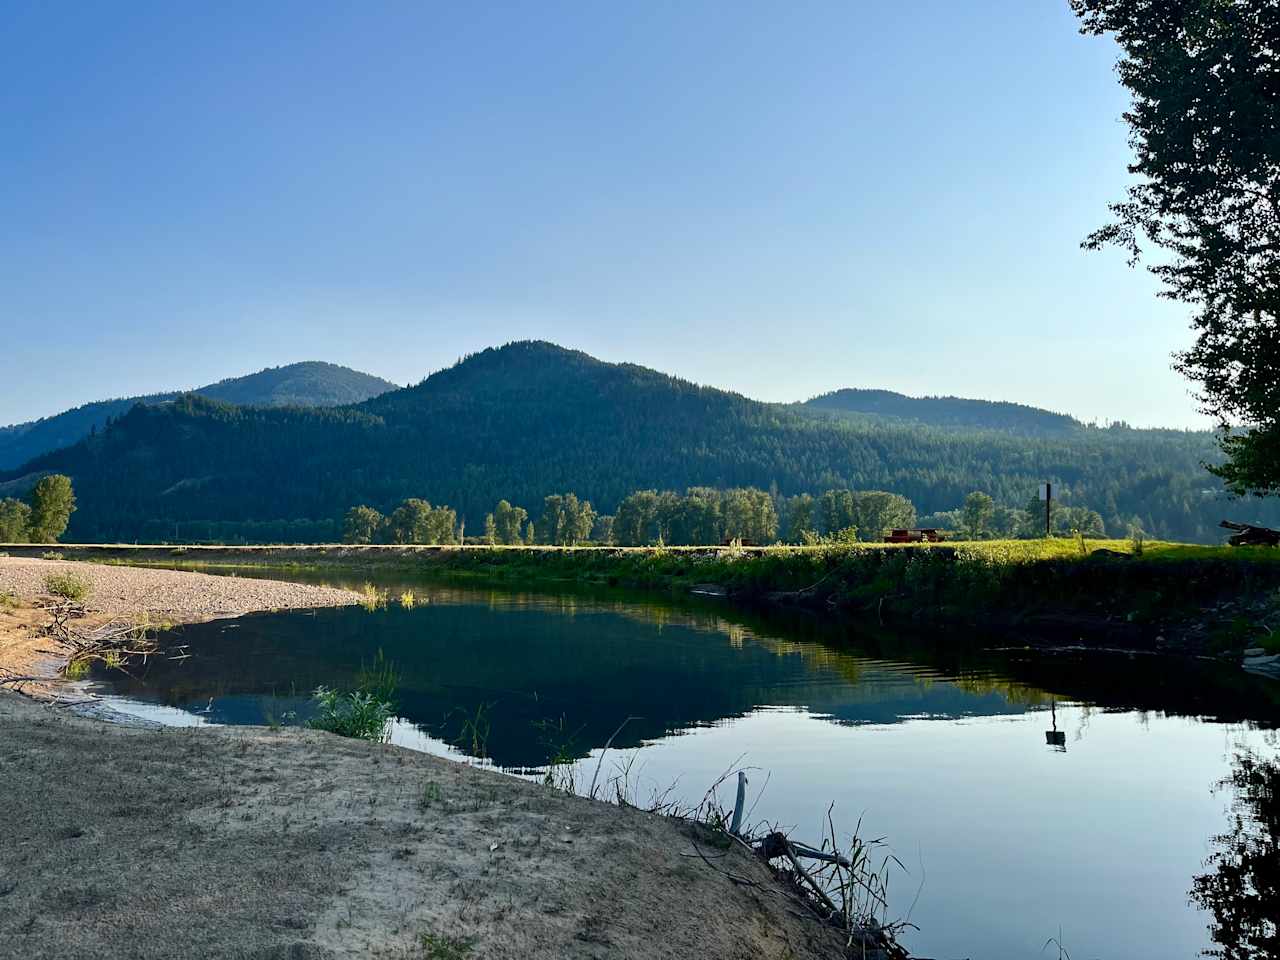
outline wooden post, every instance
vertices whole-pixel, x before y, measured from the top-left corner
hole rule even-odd
[[[738,771],[738,779],[736,803],[729,832],[736,836],[739,832],[744,811],[746,792],[747,778],[744,771]]]

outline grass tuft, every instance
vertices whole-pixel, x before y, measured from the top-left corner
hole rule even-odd
[[[469,938],[459,938],[446,936],[432,931],[428,931],[420,935],[420,942],[424,960],[462,960],[471,955],[473,947],[473,940]]]
[[[399,676],[394,664],[386,660],[383,651],[379,649],[371,668],[362,666],[357,676],[357,688],[346,693],[322,685],[316,688],[313,697],[318,712],[306,723],[311,728],[324,730],[343,736],[377,742],[388,742],[390,735],[391,721],[395,714],[395,694],[399,684]]]
[[[342,692],[322,686],[316,688],[313,697],[318,712],[307,722],[309,727],[334,733],[342,736],[381,743],[388,741],[393,710],[390,703],[376,699],[372,695],[360,691]]]
[[[90,582],[80,574],[69,572],[53,573],[46,576],[44,583],[46,590],[50,595],[76,603],[81,603],[87,598],[91,590]]]

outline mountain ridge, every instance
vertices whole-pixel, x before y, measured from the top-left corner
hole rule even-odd
[[[0,481],[52,471],[71,474],[81,503],[70,534],[88,540],[170,538],[178,522],[192,539],[314,539],[334,536],[338,517],[358,502],[386,510],[411,495],[455,507],[475,529],[500,498],[536,512],[547,494],[573,491],[607,513],[633,490],[755,486],[787,496],[836,488],[888,490],[909,497],[922,514],[955,508],[971,490],[985,490],[1003,505],[1024,506],[1044,479],[1052,481],[1064,503],[1095,508],[1121,536],[1136,521],[1152,536],[1209,541],[1223,515],[1219,483],[1200,466],[1218,454],[1213,435],[1084,426],[1060,436],[949,429],[886,418],[870,422],[818,415],[794,405],[764,403],[632,364],[609,363],[541,341],[523,341],[478,352],[409,386],[348,406],[329,408],[239,407],[187,393],[164,405],[137,405],[106,430],[0,476]]]
[[[1005,401],[992,401],[942,395],[915,397],[884,389],[856,388],[841,388],[812,398],[800,404],[803,409],[828,414],[890,418],[915,422],[948,429],[989,429],[1032,434],[1061,434],[1083,428],[1084,424],[1068,415],[1029,405]]]
[[[169,402],[184,393],[193,393],[238,404],[332,406],[360,402],[383,391],[398,389],[396,384],[350,368],[321,361],[302,362],[267,368],[238,377],[231,377],[188,391],[178,390],[91,402],[39,419],[0,427],[0,470],[16,467],[38,456],[75,443],[84,437],[105,427],[108,420],[124,414],[136,404]]]

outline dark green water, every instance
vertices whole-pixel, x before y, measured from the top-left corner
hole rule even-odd
[[[488,763],[528,774],[559,752],[580,759],[579,779],[590,779],[602,747],[629,716],[604,762],[602,779],[623,774],[637,800],[675,785],[675,795],[694,801],[739,757],[750,770],[756,818],[780,822],[816,841],[831,802],[839,828],[887,837],[906,868],[891,876],[892,905],[921,928],[906,943],[926,957],[1034,957],[1059,930],[1073,957],[1193,957],[1206,946],[1213,913],[1190,904],[1188,893],[1229,822],[1230,790],[1214,791],[1244,749],[1276,755],[1280,685],[1216,667],[1118,655],[983,650],[980,638],[857,632],[808,617],[781,620],[747,615],[713,603],[677,607],[659,602],[464,590],[390,583],[393,603],[372,613],[359,608],[253,616],[184,628],[179,635],[195,656],[181,664],[157,660],[140,678],[106,680],[129,709],[175,722],[262,723],[308,710],[306,693],[319,684],[343,686],[381,650],[401,672],[396,742],[457,757],[482,753]],[[406,587],[416,594],[412,610],[393,602]],[[1051,730],[1062,731],[1065,749],[1046,742]]]

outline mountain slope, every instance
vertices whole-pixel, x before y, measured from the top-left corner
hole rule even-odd
[[[1058,436],[1078,430],[1083,424],[1068,416],[1021,404],[950,397],[912,397],[886,390],[850,388],[821,395],[800,405],[804,410],[834,415],[850,415],[908,421],[945,429],[996,430],[1032,435]]]
[[[754,485],[788,495],[837,487],[890,490],[908,496],[922,513],[954,508],[970,491],[981,488],[1006,505],[1024,506],[1042,480],[1052,480],[1064,502],[1095,508],[1120,535],[1135,516],[1150,534],[1207,541],[1225,510],[1218,485],[1200,466],[1217,453],[1210,433],[1081,427],[1062,438],[938,430],[914,424],[834,420],[696,385],[638,366],[606,363],[550,344],[524,342],[484,351],[413,386],[341,408],[244,408],[185,394],[170,404],[135,407],[105,431],[0,478],[55,470],[72,475],[80,502],[69,536],[87,539],[253,538],[318,539],[334,535],[344,510],[365,502],[385,511],[409,495],[456,507],[474,532],[500,497],[538,513],[544,495],[572,490],[608,513],[634,489]],[[1267,518],[1251,505],[1249,517]]]
[[[396,385],[377,377],[334,364],[310,361],[265,370],[198,388],[193,392],[212,398],[243,405],[282,406],[332,406],[355,403],[394,389]],[[0,428],[0,469],[15,467],[46,452],[73,444],[93,431],[102,429],[109,419],[122,415],[139,402],[157,403],[174,399],[180,392],[173,392],[94,402],[42,419]]]

